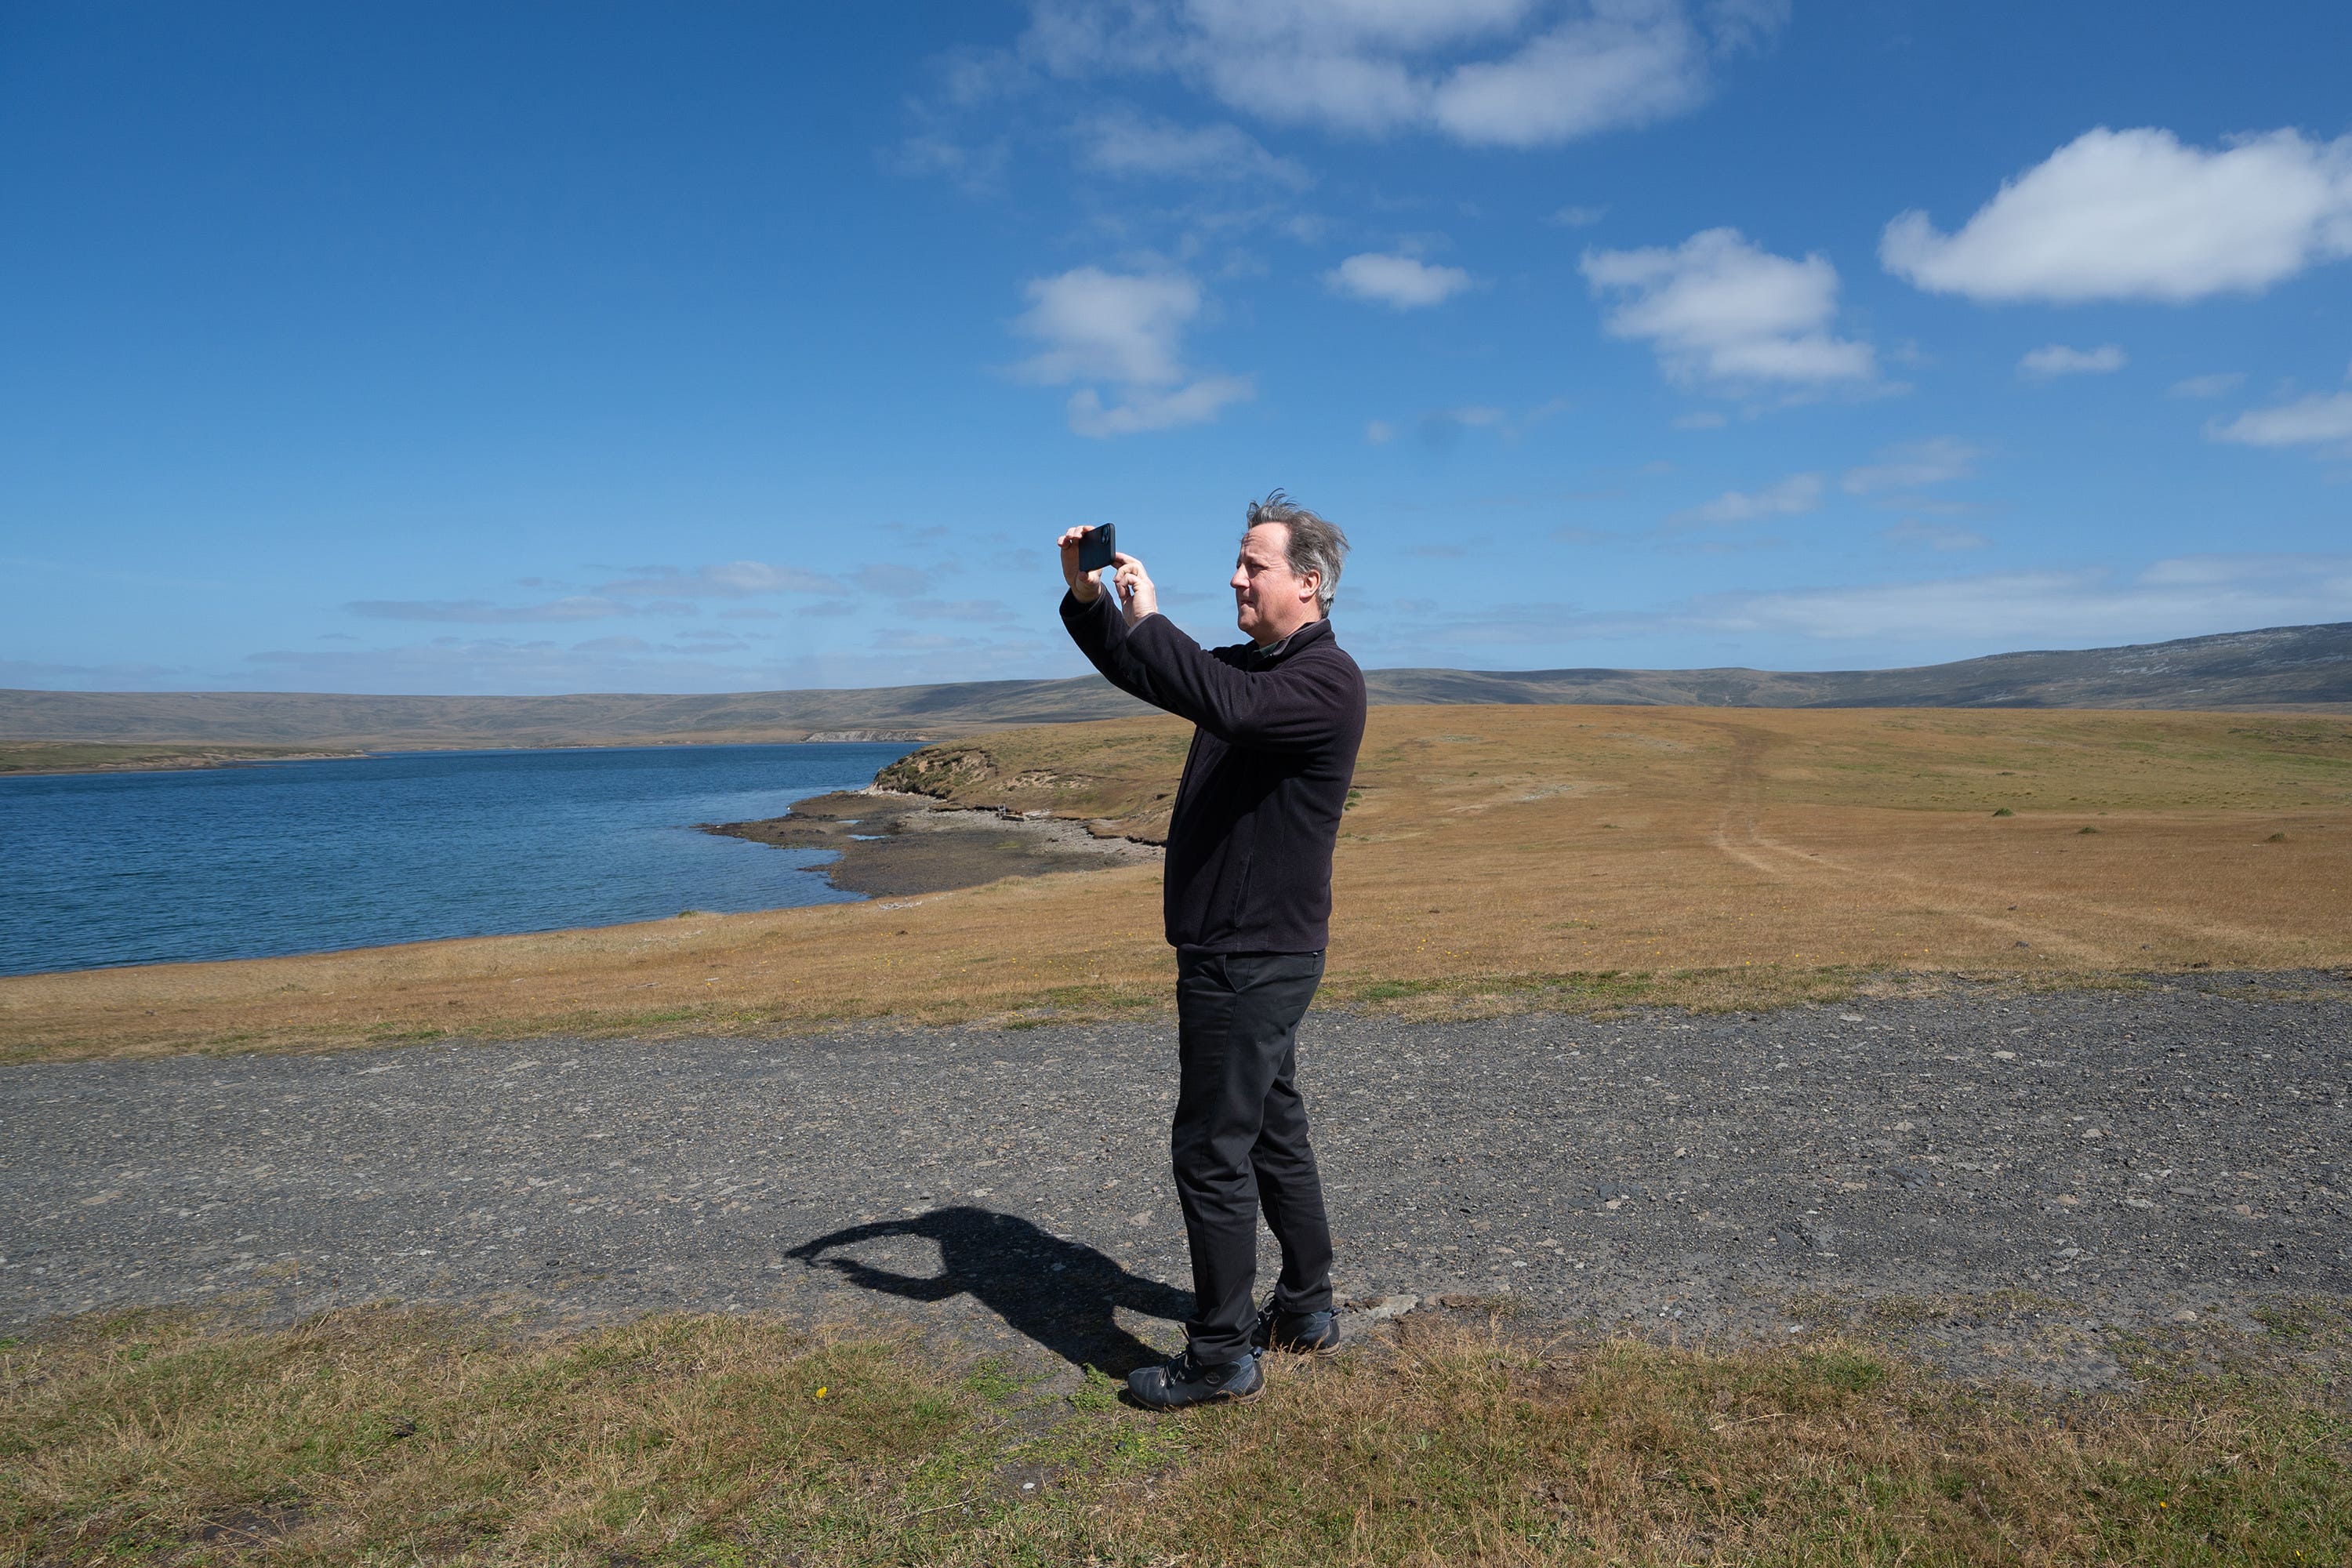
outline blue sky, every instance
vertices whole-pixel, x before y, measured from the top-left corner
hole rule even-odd
[[[1353,535],[1336,623],[1366,665],[1859,668],[2352,617],[2352,7],[2308,4],[1952,5],[1892,0],[1129,0],[1129,4],[110,5],[18,2],[0,24],[0,686],[461,692],[740,689],[1073,674],[1046,542],[1066,524],[1115,520],[1181,625],[1231,641],[1224,578],[1244,500],[1282,485]]]

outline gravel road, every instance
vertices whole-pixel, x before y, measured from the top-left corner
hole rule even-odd
[[[855,1032],[796,1040],[477,1044],[321,1055],[14,1067],[0,1076],[0,1321],[138,1304],[233,1301],[277,1317],[374,1300],[483,1304],[585,1318],[677,1308],[844,1316],[887,1309],[982,1342],[998,1337],[1118,1371],[1171,1341],[1190,1302],[1181,1226],[1164,1164],[1173,1028],[1146,1021],[1097,1026]],[[2247,1000],[2224,980],[2143,991],[1866,1003],[1740,1017],[1641,1014],[1606,1022],[1545,1016],[1431,1026],[1320,1011],[1305,1028],[1301,1067],[1330,1191],[1343,1295],[1509,1295],[1540,1315],[1693,1331],[1787,1333],[1839,1302],[1949,1326],[1974,1356],[1984,1321],[2028,1316],[2102,1328],[2243,1314],[2267,1299],[2350,1295],[2352,982],[2298,976],[2305,1000]],[[2114,1367],[2091,1338],[2050,1357],[2053,1377],[2095,1384]]]

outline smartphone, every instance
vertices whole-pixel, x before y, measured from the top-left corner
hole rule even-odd
[[[1085,531],[1079,541],[1078,566],[1082,572],[1091,574],[1114,564],[1116,551],[1115,524],[1107,523]]]

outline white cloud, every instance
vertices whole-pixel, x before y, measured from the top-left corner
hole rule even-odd
[[[2206,432],[2211,439],[2267,447],[2310,446],[2338,448],[2352,456],[2352,392],[2311,395],[2293,403],[2243,412],[2229,422],[2210,424]]]
[[[1938,437],[1892,447],[1879,452],[1879,462],[1850,468],[1840,482],[1847,493],[1861,495],[1893,489],[1914,489],[1969,477],[1980,454],[1977,448],[1952,437]]]
[[[1385,444],[1393,439],[1395,433],[1393,426],[1386,421],[1374,419],[1368,422],[1365,428],[1365,439],[1369,444],[1379,445]]]
[[[1212,421],[1229,404],[1248,400],[1255,395],[1255,385],[1248,377],[1208,376],[1167,392],[1153,388],[1127,388],[1114,404],[1106,405],[1095,388],[1084,388],[1071,396],[1066,408],[1069,426],[1076,434],[1096,438],[1157,431]]]
[[[1203,299],[1197,280],[1180,273],[1123,275],[1087,266],[1053,277],[1033,280],[1026,288],[1032,307],[1015,322],[1016,330],[1045,345],[1019,369],[1025,379],[1049,384],[1092,379],[1142,385],[1162,384],[1182,379],[1178,341],[1184,327],[1199,314]]]
[[[1811,386],[1874,381],[1877,370],[1870,344],[1829,335],[1840,286],[1833,265],[1817,253],[1800,260],[1776,256],[1751,244],[1735,228],[1717,228],[1697,233],[1678,247],[1587,251],[1580,267],[1595,296],[1617,300],[1603,323],[1612,336],[1651,341],[1668,376],[1685,384],[1711,384],[1737,390],[1769,384]]]
[[[1528,147],[1561,142],[1619,125],[1642,125],[1686,110],[1706,96],[1705,45],[1676,5],[1621,4],[1594,5],[1591,16],[1569,20],[1530,40],[1506,59],[1462,64],[1433,86],[1428,112],[1441,129],[1466,143]]]
[[[1793,475],[1764,489],[1750,492],[1728,491],[1708,502],[1671,514],[1666,521],[1670,528],[1731,525],[1769,516],[1801,514],[1818,510],[1824,490],[1823,478],[1815,472]]]
[[[1045,385],[1087,383],[1070,396],[1066,410],[1070,428],[1081,435],[1098,437],[1170,428],[1213,419],[1224,405],[1255,395],[1248,377],[1192,375],[1180,353],[1181,333],[1203,309],[1199,282],[1178,272],[1118,274],[1086,266],[1026,286],[1032,307],[1013,323],[1017,331],[1042,344],[1039,353],[1015,368],[1022,378]],[[1106,403],[1102,388],[1112,388],[1113,399]]]
[[[1272,153],[1238,127],[1224,123],[1191,127],[1123,111],[1097,117],[1073,128],[1080,142],[1080,164],[1101,173],[1130,177],[1177,177],[1210,181],[1259,181],[1299,190],[1311,183],[1306,170],[1296,162]]]
[[[2243,373],[2231,372],[2212,374],[2185,378],[2173,384],[2169,390],[2171,395],[2194,398],[2209,398],[2222,395],[2235,389],[2246,380]]]
[[[2105,569],[2027,571],[1946,579],[1722,596],[1700,602],[1682,616],[1685,624],[1726,632],[1793,635],[1823,641],[1965,642],[1987,647],[2080,647],[2159,640],[2230,631],[2352,618],[2352,554],[2257,555],[2189,556],[2160,561],[2128,579]]]
[[[356,601],[344,605],[350,613],[372,618],[425,622],[483,624],[562,623],[608,618],[637,613],[635,608],[598,595],[575,595],[558,600],[526,605],[499,605],[482,600]]]
[[[683,599],[704,597],[740,598],[779,593],[840,594],[847,591],[845,585],[830,576],[798,567],[745,560],[684,570],[665,565],[631,568],[633,576],[599,585],[599,594]]]
[[[1421,129],[1474,145],[1529,146],[1549,144],[1683,112],[1702,100],[1709,89],[1711,58],[1756,44],[1785,21],[1784,5],[1713,4],[1696,19],[1683,0],[1580,0],[1565,7],[1528,0],[1133,0],[1109,6],[1085,0],[1037,0],[1019,54],[1053,75],[1170,72],[1203,87],[1231,107],[1265,118],[1369,136]]]
[[[2164,129],[2098,130],[2085,133],[2009,183],[1955,234],[1941,234],[1923,211],[1906,211],[1885,227],[1879,252],[1886,268],[1930,291],[1958,293],[1980,301],[2132,300],[2184,302],[2223,292],[2256,293],[2319,262],[2352,255],[2352,138],[2317,143],[2291,129],[2237,138],[2218,150],[2187,146]]]
[[[1880,537],[1891,543],[1905,546],[1916,546],[1941,552],[1982,548],[1990,542],[1984,536],[1973,531],[1927,523],[1920,520],[1907,518],[1881,531]]]
[[[1401,310],[1434,305],[1470,287],[1470,276],[1464,268],[1426,264],[1412,257],[1400,254],[1365,253],[1348,258],[1324,278],[1333,291]]]
[[[1604,206],[1582,205],[1565,205],[1554,211],[1546,220],[1555,226],[1566,227],[1588,227],[1599,223],[1605,217],[1608,209]]]
[[[2111,374],[2122,368],[2128,362],[2126,353],[2119,345],[2106,344],[2088,351],[2061,344],[2051,344],[2029,352],[2021,357],[2017,369],[2021,374],[2035,379],[2050,379],[2063,375]]]

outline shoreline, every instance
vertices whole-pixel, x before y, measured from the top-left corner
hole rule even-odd
[[[835,792],[797,802],[784,816],[732,823],[694,825],[699,831],[780,847],[829,849],[837,858],[816,868],[838,889],[878,898],[937,892],[982,885],[1010,877],[1025,877],[1160,860],[1160,847],[1130,838],[1096,834],[1085,822],[1045,814],[1017,815],[1001,808],[950,806],[923,795],[870,786],[861,790]]]

